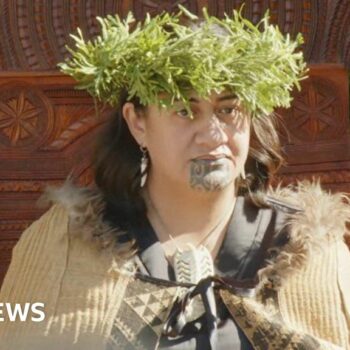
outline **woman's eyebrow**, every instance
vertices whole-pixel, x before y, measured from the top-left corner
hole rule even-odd
[[[237,95],[233,94],[229,94],[229,95],[222,96],[217,98],[217,101],[221,101],[233,99],[237,99]],[[199,100],[193,97],[192,96],[189,100],[189,102],[197,103],[201,102]]]
[[[217,98],[217,101],[221,101],[233,99],[237,99],[237,96],[234,94],[229,94],[231,95],[222,96]]]
[[[217,101],[221,101],[233,99],[237,99],[237,95],[233,94],[228,94],[230,95],[222,96],[217,98]],[[192,103],[198,103],[200,102],[197,98],[193,97],[190,97],[188,101]],[[181,100],[177,99],[175,99],[174,103],[181,102],[182,102]]]

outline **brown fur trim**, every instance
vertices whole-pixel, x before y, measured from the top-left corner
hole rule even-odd
[[[105,208],[105,203],[101,194],[97,189],[86,188],[82,188],[75,186],[69,177],[61,187],[47,187],[44,194],[40,198],[38,202],[38,206],[46,206],[49,204],[59,204],[66,208],[69,216],[69,233],[74,237],[78,237],[87,242],[91,242],[104,251],[112,251],[118,259],[125,260],[135,254],[135,243],[133,240],[126,243],[119,243],[118,238],[126,233],[125,232],[111,226],[103,220],[103,212]]]
[[[344,240],[346,231],[346,226],[350,221],[350,200],[348,196],[343,193],[332,194],[321,189],[320,182],[299,182],[296,186],[291,186],[283,188],[278,186],[276,190],[270,190],[268,194],[278,200],[280,200],[302,209],[302,210],[289,214],[287,222],[289,234],[289,240],[284,246],[275,248],[275,258],[268,262],[267,266],[259,271],[259,288],[271,281],[277,289],[282,283],[285,278],[306,264],[309,256],[313,253],[327,248],[330,240]]]
[[[321,189],[319,182],[302,182],[293,187],[278,188],[267,193],[268,198],[273,198],[291,208],[298,208],[302,210],[291,210],[286,223],[288,227],[289,239],[287,243],[282,246],[271,248],[275,253],[275,258],[271,259],[264,268],[259,271],[259,284],[258,289],[268,282],[273,282],[275,287],[280,286],[284,278],[288,276],[305,265],[310,254],[320,249],[326,249],[329,239],[343,240],[347,231],[346,225],[350,222],[350,200],[344,193],[332,194]],[[103,211],[105,207],[105,203],[101,194],[98,190],[94,189],[76,187],[69,178],[61,188],[47,188],[46,193],[40,198],[40,203],[58,203],[66,208],[70,219],[69,233],[86,241],[92,242],[102,249],[117,252],[116,256],[124,261],[136,253],[135,241],[125,244],[118,243],[118,238],[126,233],[108,225],[103,219]]]

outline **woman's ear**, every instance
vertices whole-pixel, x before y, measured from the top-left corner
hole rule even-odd
[[[145,135],[146,129],[145,120],[144,116],[139,113],[136,112],[134,104],[130,102],[126,102],[123,106],[122,110],[123,116],[127,124],[131,134],[132,134],[136,141],[140,146],[146,146],[145,141]]]

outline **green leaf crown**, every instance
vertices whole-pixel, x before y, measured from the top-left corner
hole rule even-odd
[[[220,92],[225,89],[235,94],[249,113],[254,117],[271,113],[275,107],[289,107],[292,99],[291,92],[295,85],[300,90],[300,80],[305,78],[306,68],[302,53],[298,48],[303,41],[300,33],[293,41],[288,34],[284,36],[276,26],[269,24],[268,11],[256,26],[242,16],[241,11],[234,11],[232,16],[225,15],[222,20],[208,14],[204,7],[203,12],[204,19],[196,24],[197,17],[181,6],[178,14],[163,13],[152,18],[148,14],[143,22],[136,23],[131,12],[124,21],[117,15],[104,18],[96,17],[101,26],[101,34],[92,41],[85,41],[79,27],[76,35],[71,35],[75,42],[75,48],[68,48],[71,57],[58,65],[63,72],[73,77],[78,83],[77,88],[83,89],[100,101],[117,107],[120,91],[125,88],[128,92],[128,99],[138,97],[142,105],[157,104],[161,106],[171,106],[176,99],[181,101],[189,108],[189,91],[194,90],[201,98],[207,98],[213,91]],[[191,26],[180,24],[183,16],[194,22]]]

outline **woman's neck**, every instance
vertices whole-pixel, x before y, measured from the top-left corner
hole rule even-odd
[[[226,226],[235,203],[236,196],[234,183],[219,191],[207,192],[197,190],[190,187],[167,183],[164,181],[154,181],[150,178],[145,189],[145,194],[148,211],[148,215],[152,224],[160,235],[160,241],[166,241],[170,235],[174,238],[184,235],[188,237],[199,235],[205,235],[218,224]]]

